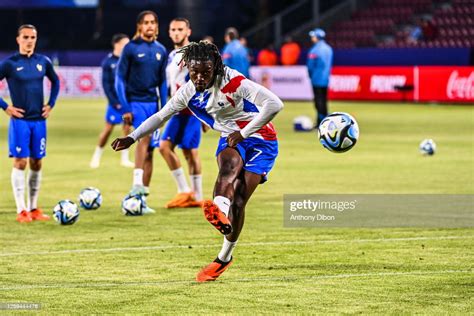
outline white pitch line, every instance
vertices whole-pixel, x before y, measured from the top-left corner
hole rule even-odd
[[[359,243],[382,242],[414,241],[433,240],[469,239],[474,238],[474,236],[439,236],[435,237],[413,237],[391,238],[363,239],[345,239],[323,240],[301,241],[285,241],[261,242],[239,243],[239,247],[265,246],[280,245],[297,245],[333,243]],[[72,249],[53,251],[23,252],[0,253],[0,257],[30,256],[31,255],[56,255],[80,253],[99,253],[116,252],[139,251],[158,250],[196,248],[213,248],[217,246],[215,245],[204,244],[206,245],[174,245],[152,246],[125,247],[113,248],[85,249]]]
[[[472,271],[464,270],[444,270],[440,271],[420,271],[398,272],[379,272],[371,273],[349,274],[319,275],[311,275],[296,277],[260,277],[252,278],[230,279],[226,279],[219,283],[255,282],[269,281],[288,282],[312,280],[335,279],[364,278],[379,277],[402,276],[419,276],[432,275],[455,274],[473,273]],[[32,285],[8,285],[0,287],[0,291],[30,290],[39,289],[63,289],[86,288],[97,288],[120,287],[147,286],[175,285],[184,284],[189,285],[198,283],[196,281],[188,280],[163,280],[165,281],[147,282],[134,282],[112,283],[92,283],[76,284],[72,283],[68,284],[54,284]]]

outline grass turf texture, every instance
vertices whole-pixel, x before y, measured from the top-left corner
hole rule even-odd
[[[162,158],[156,153],[150,205],[158,211],[155,215],[132,218],[121,215],[119,203],[131,186],[132,172],[119,166],[120,155],[106,149],[100,169],[90,170],[88,165],[103,123],[104,101],[60,101],[48,123],[48,145],[39,204],[50,214],[57,200],[75,199],[84,186],[100,187],[104,198],[103,206],[98,211],[82,211],[78,223],[68,227],[58,226],[54,221],[21,225],[15,222],[15,210],[10,185],[11,162],[7,158],[7,117],[2,115],[0,121],[0,180],[2,189],[0,193],[0,302],[33,302],[42,304],[40,312],[44,314],[97,313],[302,313],[468,313],[473,311],[473,229],[392,228],[362,229],[284,228],[282,222],[282,194],[294,193],[432,193],[473,194],[473,108],[466,106],[444,106],[331,102],[331,111],[348,111],[357,118],[361,131],[360,142],[347,154],[333,154],[321,147],[313,133],[293,133],[291,120],[302,113],[314,117],[312,104],[287,102],[284,110],[275,120],[280,142],[280,154],[268,183],[258,188],[247,208],[246,223],[234,255],[235,264],[215,283],[198,284],[193,281],[199,269],[214,260],[223,239],[205,220],[199,209],[166,210],[162,207],[176,192],[175,186]],[[219,134],[211,131],[204,135],[200,151],[203,162],[205,196],[210,198],[217,171],[214,154]],[[439,146],[434,157],[421,157],[417,146],[423,138],[433,138]]]

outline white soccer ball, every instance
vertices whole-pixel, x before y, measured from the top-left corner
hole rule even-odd
[[[295,131],[309,131],[313,130],[314,126],[314,124],[310,117],[306,116],[299,116],[295,118],[293,122]]]
[[[319,135],[319,139],[322,145],[329,150],[336,153],[341,153],[350,150],[357,142],[359,135],[359,128],[355,119],[347,113],[339,112],[334,112],[322,120],[318,129]]]
[[[434,155],[436,151],[436,143],[431,139],[425,139],[420,143],[419,148],[420,152],[424,155]]]
[[[143,209],[146,208],[146,202],[143,196],[136,194],[138,195],[128,195],[123,199],[122,204],[122,213],[127,216],[139,216],[143,215]]]
[[[53,216],[56,221],[57,222],[62,225],[70,225],[75,223],[78,219],[80,214],[78,206],[73,202],[69,200],[61,200],[56,205],[53,210]]]
[[[101,206],[102,202],[102,197],[101,193],[97,188],[91,187],[87,187],[81,191],[78,198],[80,206],[85,209],[88,210],[93,210],[97,209]]]

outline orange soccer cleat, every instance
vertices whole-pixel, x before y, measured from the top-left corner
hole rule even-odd
[[[205,282],[214,281],[229,267],[230,267],[233,261],[233,257],[229,262],[225,262],[221,261],[218,257],[214,261],[205,267],[197,274],[196,278],[197,282]]]
[[[202,206],[205,217],[210,224],[212,225],[224,235],[230,234],[232,232],[232,228],[231,224],[229,220],[226,216],[213,201],[209,200],[203,202],[203,206]]]
[[[201,207],[201,202],[195,200],[194,195],[193,193],[189,192],[185,192],[183,193],[179,193],[171,200],[165,205],[165,208],[178,208],[197,207]]]
[[[39,209],[34,209],[30,211],[30,216],[32,220],[42,221],[46,221],[50,220],[50,216],[43,214],[43,211]]]
[[[17,214],[16,221],[18,221],[20,223],[28,223],[32,221],[32,219],[30,215],[30,213],[25,210],[24,210]]]

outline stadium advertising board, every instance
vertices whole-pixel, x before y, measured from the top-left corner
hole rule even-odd
[[[401,67],[388,66],[384,67],[338,67],[333,67],[329,88],[329,98],[333,100],[369,100],[394,101],[451,102],[474,103],[474,67],[441,66]],[[251,78],[269,88],[284,100],[313,100],[313,94],[310,81],[305,66],[296,66],[292,67],[250,67]]]
[[[427,66],[413,67],[345,67],[333,67],[329,88],[329,98],[333,100],[366,100],[397,101],[446,102],[474,103],[474,67]],[[251,67],[250,74],[252,79],[270,89],[284,100],[313,100],[313,94],[310,80],[305,66],[281,67]],[[60,97],[88,98],[104,96],[101,84],[101,67],[56,67],[61,83]],[[0,84],[0,96],[8,97],[7,81],[3,80]],[[49,81],[45,79],[45,89],[49,91]]]

